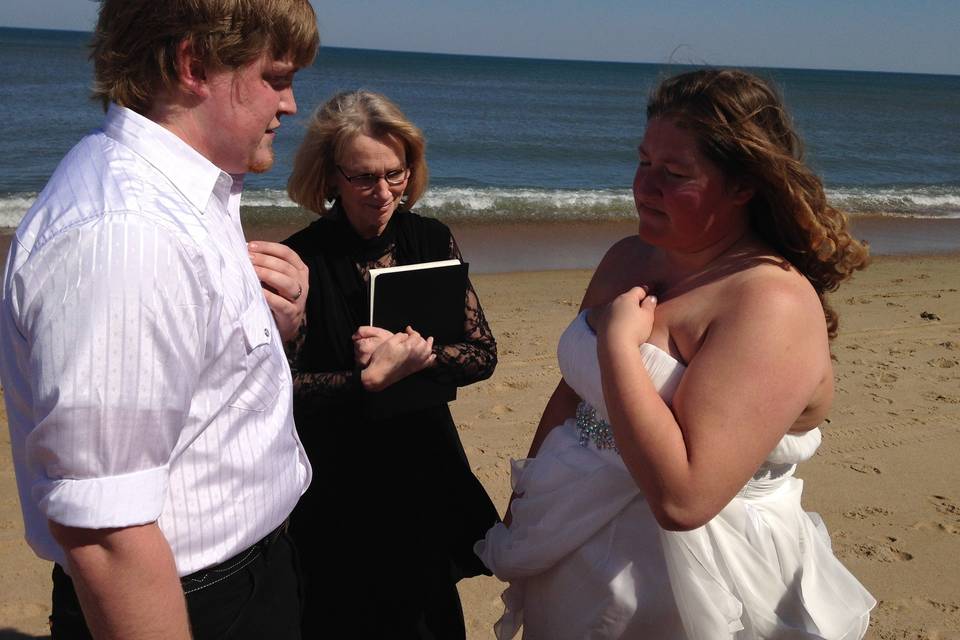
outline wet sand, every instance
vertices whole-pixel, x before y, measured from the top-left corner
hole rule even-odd
[[[464,255],[471,263],[471,273],[491,273],[559,269],[593,269],[615,240],[637,233],[637,223],[633,221],[603,221],[594,223],[578,222],[503,225],[469,224],[452,223],[451,226]],[[910,219],[890,216],[874,215],[853,218],[852,228],[855,236],[868,242],[874,255],[946,254],[960,251],[960,219]]]
[[[563,269],[591,269],[597,264],[607,248],[618,239],[636,233],[637,225],[633,220],[602,220],[586,222],[561,221],[557,222],[501,224],[448,221],[466,259],[471,263],[471,274]],[[856,236],[869,242],[874,255],[946,254],[960,251],[960,219],[942,218],[904,218],[879,214],[852,217],[852,225]],[[265,223],[272,211],[257,211],[256,222],[243,222],[248,238],[280,241],[312,221],[312,214],[299,213],[293,222]],[[12,229],[0,229],[0,255],[5,258],[11,239]],[[290,214],[278,209],[276,219],[289,220]]]

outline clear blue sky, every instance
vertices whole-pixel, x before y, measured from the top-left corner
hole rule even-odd
[[[456,53],[642,62],[845,69],[960,74],[960,1],[956,0],[567,0],[426,0],[406,3],[382,0],[312,1],[319,16],[322,43],[333,46]],[[0,25],[79,30],[91,30],[98,4],[92,0],[5,0]]]

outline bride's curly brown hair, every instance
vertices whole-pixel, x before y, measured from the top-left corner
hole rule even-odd
[[[752,227],[758,235],[808,279],[820,297],[830,338],[837,335],[838,317],[824,296],[868,263],[868,247],[851,236],[847,216],[827,202],[821,180],[807,167],[803,159],[803,145],[779,94],[772,84],[750,73],[733,69],[701,69],[667,78],[655,88],[648,101],[646,118],[667,117],[696,134],[703,153],[728,176],[746,178],[757,192],[748,206]]]

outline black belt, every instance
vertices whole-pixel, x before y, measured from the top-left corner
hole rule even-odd
[[[227,579],[239,572],[254,561],[280,537],[288,529],[288,519],[259,541],[232,557],[218,564],[195,572],[180,578],[184,594],[187,594],[201,590]]]

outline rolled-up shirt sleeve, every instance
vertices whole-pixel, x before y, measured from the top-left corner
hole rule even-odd
[[[37,250],[14,280],[19,328],[28,346],[35,427],[26,440],[26,460],[40,478],[29,491],[46,518],[67,526],[90,528],[124,527],[156,521],[166,498],[170,462],[181,448],[181,435],[189,413],[194,386],[200,373],[208,315],[208,285],[197,252],[184,245],[177,233],[134,214],[113,214],[60,234]]]

